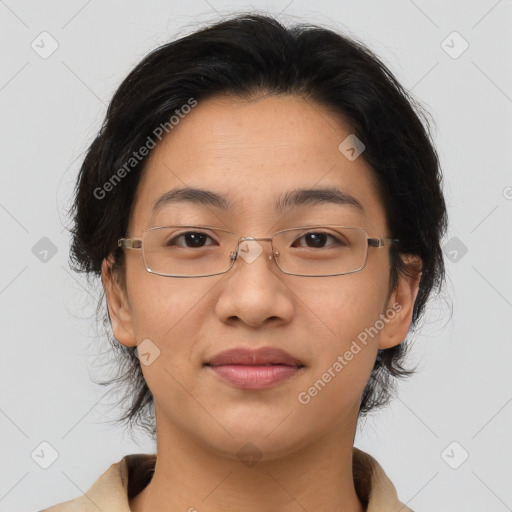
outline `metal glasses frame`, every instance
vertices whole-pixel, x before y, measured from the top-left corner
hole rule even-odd
[[[226,273],[231,269],[238,258],[240,244],[245,241],[271,241],[272,256],[278,267],[284,274],[305,277],[326,277],[351,274],[363,270],[366,266],[368,254],[367,249],[364,262],[361,268],[347,272],[332,274],[324,274],[320,275],[312,274],[299,274],[287,272],[280,267],[278,260],[279,252],[274,250],[273,243],[273,238],[277,235],[284,232],[303,229],[340,228],[357,230],[362,232],[366,235],[367,241],[367,247],[373,247],[378,248],[398,242],[398,239],[390,237],[369,237],[365,229],[350,226],[336,225],[322,225],[297,227],[281,230],[275,233],[270,237],[257,238],[251,237],[242,237],[238,234],[225,229],[212,226],[182,225],[171,225],[167,226],[157,226],[146,229],[144,232],[160,229],[171,228],[189,228],[206,229],[216,231],[222,231],[233,235],[238,236],[237,246],[230,254],[230,258],[231,264],[227,270],[210,274],[192,275],[188,276],[165,274],[153,271],[148,266],[143,253],[143,259],[146,270],[150,273],[164,277],[175,277],[179,278],[198,277],[207,277]],[[118,247],[125,249],[142,249],[142,237],[140,238],[120,238],[117,243]]]

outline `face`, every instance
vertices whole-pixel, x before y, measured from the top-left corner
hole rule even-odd
[[[373,368],[378,348],[390,348],[406,338],[418,282],[402,280],[396,289],[390,290],[389,247],[369,248],[366,266],[361,272],[332,277],[304,277],[283,274],[271,257],[270,242],[261,241],[262,254],[250,263],[240,257],[228,273],[214,276],[190,278],[164,277],[147,272],[140,250],[125,250],[125,278],[121,284],[112,277],[106,260],[103,275],[114,333],[118,341],[131,347],[147,340],[161,352],[150,365],[140,365],[155,401],[158,435],[180,434],[209,450],[233,458],[244,444],[250,441],[267,460],[295,451],[325,437],[353,436],[361,395]],[[227,229],[244,237],[270,237],[277,231],[300,226],[334,224],[364,228],[370,237],[389,236],[385,212],[371,169],[361,157],[351,161],[337,147],[351,134],[350,127],[318,105],[295,96],[272,96],[249,101],[226,96],[200,102],[153,151],[148,159],[136,195],[127,236],[140,237],[146,228],[171,224],[207,225]],[[224,350],[236,348],[253,349],[263,347],[282,348],[302,364],[290,377],[264,389],[243,389],[223,379],[205,363]],[[328,188],[336,188],[362,205],[319,202],[276,210],[276,200],[296,188]],[[231,205],[228,209],[183,201],[153,209],[160,197],[172,189],[185,186],[204,189],[224,196]]]

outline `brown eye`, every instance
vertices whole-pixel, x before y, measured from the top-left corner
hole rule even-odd
[[[163,245],[168,246],[172,246],[176,245],[179,246],[183,246],[187,248],[200,248],[204,246],[207,239],[214,240],[205,233],[199,232],[187,232],[173,238],[168,241]],[[185,241],[182,243],[178,243],[175,241],[182,239]]]
[[[327,240],[331,238],[334,242],[327,245],[327,247],[332,246],[336,246],[345,245],[344,241],[339,239],[333,235],[323,232],[309,232],[296,240],[304,240],[306,245],[299,245],[300,247],[317,248],[322,248],[326,247]]]

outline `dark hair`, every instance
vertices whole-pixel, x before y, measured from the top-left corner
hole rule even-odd
[[[360,42],[321,27],[301,23],[288,29],[270,16],[244,14],[232,17],[157,48],[145,57],[122,82],[111,101],[101,130],[89,148],[79,173],[72,210],[74,222],[71,261],[76,270],[99,276],[103,259],[113,254],[116,269],[122,268],[122,254],[117,247],[117,240],[125,235],[136,190],[146,158],[127,169],[126,164],[137,150],[145,145],[158,126],[169,126],[170,117],[192,98],[199,102],[211,97],[228,94],[249,100],[263,94],[294,94],[317,103],[342,117],[365,146],[364,159],[373,169],[386,209],[391,235],[401,241],[390,249],[391,268],[390,285],[392,290],[401,274],[415,271],[400,256],[407,254],[420,256],[422,263],[419,291],[414,307],[412,327],[416,326],[431,292],[442,285],[445,271],[440,240],[446,229],[447,217],[441,186],[442,175],[424,109],[404,89],[383,63]],[[118,422],[135,423],[155,436],[153,397],[145,381],[135,351],[118,343],[109,333],[109,339],[117,354],[119,373],[117,377],[102,383],[127,385],[124,398],[130,405]],[[405,341],[394,347],[379,351],[371,376],[364,390],[359,412],[361,416],[388,403],[395,393],[395,377],[405,377],[414,373],[403,366],[407,346]],[[114,172],[124,167],[122,183],[113,182]],[[101,200],[99,192],[108,189],[108,199]],[[108,311],[103,318],[109,332]]]

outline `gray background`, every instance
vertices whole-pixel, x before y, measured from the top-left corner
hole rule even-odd
[[[152,48],[236,10],[256,9],[272,13],[288,24],[306,19],[359,37],[384,60],[402,83],[418,97],[431,112],[436,124],[434,134],[444,171],[450,226],[446,241],[448,280],[444,293],[433,302],[414,343],[410,363],[421,362],[419,374],[399,386],[399,396],[388,409],[369,418],[356,437],[356,445],[375,456],[397,487],[399,498],[417,511],[512,511],[512,390],[510,373],[512,293],[512,174],[511,170],[512,100],[511,45],[512,4],[511,0],[453,1],[438,0],[354,1],[261,1],[244,4],[219,0],[129,1],[70,0],[65,2],[0,0],[0,67],[1,151],[0,224],[2,233],[0,291],[2,346],[0,413],[0,511],[33,511],[80,495],[112,463],[129,453],[155,451],[150,441],[142,436],[134,438],[104,422],[115,417],[114,399],[103,396],[106,390],[90,381],[108,375],[107,359],[93,325],[97,292],[69,270],[66,210],[83,153],[101,124],[110,97],[129,70]],[[32,452],[51,457],[51,449],[41,443],[48,442],[60,455],[47,470]],[[39,35],[46,30],[59,45],[53,54],[44,59],[39,54],[52,48],[50,38]]]

